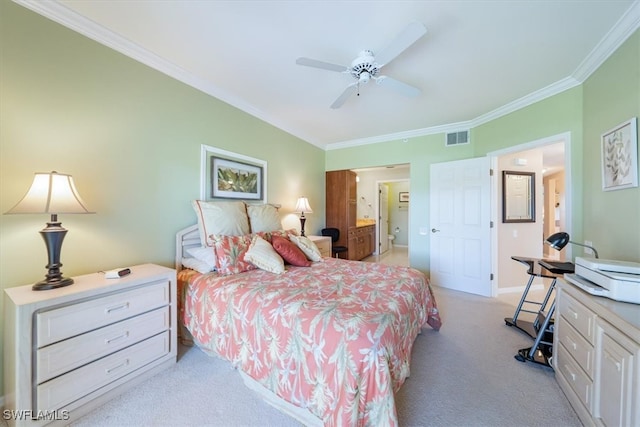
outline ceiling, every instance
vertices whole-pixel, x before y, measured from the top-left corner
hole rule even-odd
[[[328,149],[465,129],[482,123],[581,83],[639,26],[640,0],[416,1],[256,1],[149,0],[59,0],[55,1],[15,0],[21,4],[68,27],[197,88],[310,143]],[[381,73],[421,89],[421,95],[411,99],[370,81],[338,109],[328,108],[354,79],[348,74],[296,65],[298,56],[346,66],[365,48],[378,53],[414,20],[428,28],[426,34],[381,69]]]

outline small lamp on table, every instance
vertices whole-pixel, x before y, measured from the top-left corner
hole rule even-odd
[[[67,286],[73,284],[73,279],[63,277],[61,270],[60,254],[63,240],[68,230],[63,228],[57,218],[57,214],[78,214],[95,213],[89,211],[82,200],[75,186],[72,176],[53,171],[49,173],[36,173],[30,188],[22,199],[5,214],[50,214],[51,218],[47,225],[40,233],[45,242],[48,254],[47,272],[45,279],[33,285],[32,290],[47,290]]]
[[[305,213],[311,213],[313,212],[306,197],[300,197],[297,201],[295,209],[295,213],[300,213],[301,232],[301,236],[305,236],[305,224],[306,220]]]

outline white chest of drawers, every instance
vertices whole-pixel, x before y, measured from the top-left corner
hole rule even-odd
[[[138,383],[175,363],[177,352],[176,329],[176,270],[151,264],[131,266],[131,274],[119,279],[105,279],[103,274],[99,273],[75,277],[73,285],[53,290],[33,291],[30,285],[6,289],[4,325],[5,329],[5,386],[6,408],[3,414],[11,426],[39,426],[49,424],[67,424]]]
[[[590,295],[562,280],[558,280],[557,307],[555,321],[553,365],[558,383],[585,426],[640,426],[640,305],[618,302]]]

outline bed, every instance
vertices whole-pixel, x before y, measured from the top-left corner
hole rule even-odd
[[[176,266],[178,270],[179,320],[183,325],[183,338],[190,340],[207,353],[230,361],[240,372],[247,386],[261,394],[268,402],[307,425],[398,425],[394,396],[409,375],[412,344],[424,325],[428,325],[437,330],[441,324],[436,302],[426,277],[415,269],[324,257],[305,266],[286,265],[284,272],[276,273],[260,268],[226,274],[183,268],[193,249],[207,248],[201,222],[177,233]],[[234,240],[257,241],[256,232],[247,236],[236,236]],[[278,231],[273,239],[289,238],[292,232]],[[264,241],[270,241],[271,236],[263,234]],[[223,253],[216,246],[213,253]]]

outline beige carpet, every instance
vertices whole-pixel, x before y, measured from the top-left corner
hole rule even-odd
[[[498,300],[435,288],[444,324],[439,333],[426,327],[416,341],[413,349],[411,375],[397,395],[397,407],[400,426],[582,426],[556,382],[552,369],[529,362],[521,363],[514,359],[517,350],[531,345],[532,340],[516,329],[505,326],[503,318],[513,315],[514,307]],[[297,422],[273,409],[245,387],[236,371],[226,362],[206,355],[198,349],[182,347],[178,364],[171,369],[154,377],[134,390],[120,396],[99,409],[77,421],[73,426],[151,426],[156,425],[189,426],[296,426]]]

